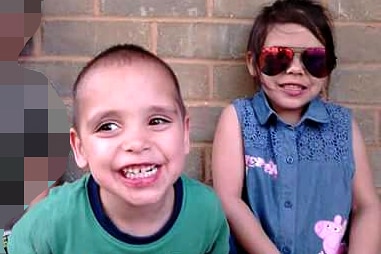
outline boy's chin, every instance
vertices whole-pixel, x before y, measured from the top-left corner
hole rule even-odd
[[[126,202],[127,206],[132,206],[137,208],[141,207],[141,208],[149,206],[154,206],[159,205],[167,200],[167,198],[171,198],[171,192],[173,188],[173,186],[169,186],[168,188],[159,190],[145,190],[143,191],[139,190],[135,193],[128,193],[130,194],[122,199]]]

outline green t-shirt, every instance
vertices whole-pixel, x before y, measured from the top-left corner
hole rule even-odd
[[[142,244],[127,243],[118,239],[105,230],[95,215],[94,210],[90,202],[88,185],[90,176],[86,175],[76,182],[52,189],[48,197],[26,213],[14,227],[9,240],[8,250],[10,254],[71,254],[75,253],[84,254],[110,253],[115,254],[139,254],[143,253],[162,254],[188,254],[208,253],[223,254],[228,253],[229,249],[228,239],[229,231],[226,219],[219,201],[213,190],[199,182],[183,175],[180,179],[182,183],[182,195],[181,206],[177,217],[168,231],[159,238],[154,241]]]

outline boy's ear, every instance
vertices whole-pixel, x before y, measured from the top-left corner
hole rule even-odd
[[[73,151],[74,157],[78,167],[83,169],[88,165],[86,155],[83,148],[81,140],[77,132],[74,128],[71,128],[70,131],[70,144]]]
[[[255,70],[254,67],[253,59],[254,57],[253,53],[250,51],[249,50],[246,54],[246,65],[249,72],[251,76],[255,76],[257,75]]]
[[[189,116],[187,113],[184,118],[184,141],[185,151],[187,155],[190,151],[190,131],[189,120]]]

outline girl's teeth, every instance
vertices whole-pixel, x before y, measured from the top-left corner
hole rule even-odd
[[[305,88],[301,87],[303,86],[290,84],[285,84],[284,86],[283,84],[283,88],[290,90],[301,90]]]

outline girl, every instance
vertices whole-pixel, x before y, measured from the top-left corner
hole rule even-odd
[[[262,89],[251,98],[236,100],[223,111],[215,133],[212,165],[214,186],[221,199],[233,233],[231,252],[269,254],[277,253],[316,254],[360,253],[377,254],[380,237],[380,204],[372,182],[371,172],[367,159],[364,142],[349,109],[322,100],[320,95],[329,83],[330,73],[337,66],[332,31],[332,22],[327,11],[319,4],[310,0],[279,0],[262,10],[254,22],[248,43],[247,67],[255,82]]]

